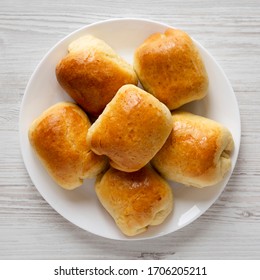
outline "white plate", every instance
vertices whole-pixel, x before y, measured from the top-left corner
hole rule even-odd
[[[128,238],[120,232],[112,219],[102,207],[98,201],[93,188],[94,180],[86,180],[83,186],[73,191],[66,191],[55,184],[35,156],[28,140],[28,129],[32,121],[46,109],[57,102],[65,100],[71,100],[56,81],[55,67],[61,58],[66,55],[69,43],[82,35],[91,34],[105,41],[129,62],[132,63],[133,51],[146,37],[155,32],[162,32],[169,26],[156,22],[138,19],[116,19],[97,23],[85,27],[72,33],[57,44],[48,52],[39,64],[32,76],[27,86],[21,107],[20,116],[20,140],[22,153],[27,170],[34,184],[43,197],[55,210],[72,223],[94,234],[108,238],[120,240],[131,240],[153,238],[173,232],[189,224],[205,212],[217,199],[227,184],[235,165],[237,159],[240,142],[240,117],[237,102],[232,88],[223,71],[213,58],[199,43],[195,41],[203,58],[209,77],[210,84],[208,96],[200,101],[189,104],[186,108],[190,111],[218,121],[230,129],[233,135],[235,143],[235,149],[232,155],[232,169],[222,182],[215,186],[202,189],[195,189],[173,184],[175,200],[174,211],[162,225],[150,227],[146,233],[134,237]]]

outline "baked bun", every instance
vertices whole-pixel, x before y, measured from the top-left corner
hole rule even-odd
[[[152,164],[163,177],[183,184],[201,188],[215,184],[221,181],[231,167],[230,153],[232,152],[234,143],[232,136],[228,129],[216,122],[212,120],[186,112],[174,112],[172,115],[173,130],[163,147],[151,161]]]
[[[128,173],[111,168],[102,176],[98,178],[95,185],[95,189],[100,202],[103,206],[113,218],[119,228],[125,235],[132,236],[139,234],[146,231],[149,225],[160,225],[171,212],[173,208],[173,197],[172,190],[166,181],[157,174],[151,167],[145,166],[145,167],[136,172]]]
[[[180,30],[168,28],[164,34],[156,33],[147,38],[136,50],[134,56],[134,68],[144,89],[152,94],[165,104],[171,110],[175,109],[189,102],[201,99],[206,95],[208,86],[208,77],[203,62],[195,45],[189,35]]]
[[[106,158],[94,154],[90,149],[86,141],[86,135],[88,130],[91,125],[86,114],[75,104],[68,102],[61,102],[56,104],[45,111],[31,124],[29,131],[29,140],[37,155],[45,168],[57,184],[66,189],[74,189],[82,184],[84,178],[94,177],[104,169],[107,163]]]
[[[170,133],[172,126],[171,115],[169,109],[152,95],[133,85],[126,85],[121,87],[115,96],[89,130],[87,136],[87,140],[92,150],[99,155],[105,155],[109,157],[111,166],[122,171],[131,172],[138,170],[147,164],[162,147]]]
[[[58,81],[62,87],[85,111],[93,116],[97,116],[102,112],[106,105],[113,97],[120,87],[125,84],[133,84],[137,85],[138,81],[135,73],[132,67],[109,46],[103,41],[91,35],[86,35],[72,42],[68,48],[68,53],[59,63],[56,67],[56,76]]]

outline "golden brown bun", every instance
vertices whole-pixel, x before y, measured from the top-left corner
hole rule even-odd
[[[199,188],[213,185],[221,181],[230,168],[231,164],[230,154],[234,145],[232,136],[228,129],[224,127],[220,124],[212,120],[186,112],[176,112],[172,114],[173,130],[162,149],[156,155],[151,162],[154,167],[158,170],[161,175],[168,179],[187,185],[194,186]]]
[[[102,176],[97,179],[95,186],[96,193],[100,201],[103,206],[113,218],[120,229],[125,235],[132,236],[139,234],[147,230],[148,225],[160,225],[171,212],[173,208],[173,196],[172,191],[167,182],[160,177],[151,167],[147,166],[136,172],[128,173],[111,168]]]
[[[87,140],[90,144],[91,149],[98,155],[106,155],[111,159],[110,164],[115,168],[123,171],[130,172],[138,170],[147,164],[159,150],[163,145],[169,135],[172,128],[171,114],[167,107],[150,94],[133,85],[126,85],[121,87],[111,102],[107,105],[105,109],[89,130]]]
[[[84,178],[94,177],[105,168],[107,161],[105,157],[101,157],[93,153],[86,141],[86,135],[88,130],[91,125],[86,114],[75,104],[68,102],[61,102],[56,104],[45,111],[31,124],[29,131],[29,140],[37,155],[45,168],[58,185],[66,189],[74,189],[82,184]]]
[[[121,86],[125,84],[137,84],[138,82],[136,75],[132,67],[117,54],[116,54],[114,50],[103,41],[90,35],[86,35],[76,40],[69,45],[68,53],[60,62],[56,67],[56,76],[58,81],[65,91],[88,113],[95,116],[99,115]]]
[[[183,31],[175,29],[167,29],[164,34],[156,33],[147,38],[135,51],[134,60],[134,68],[143,87],[146,90],[156,97],[162,102],[167,105],[170,110],[175,109],[189,102],[203,98],[206,94],[208,86],[208,77],[203,63],[198,51],[191,38]]]

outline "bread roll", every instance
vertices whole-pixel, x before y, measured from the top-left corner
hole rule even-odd
[[[58,81],[65,91],[88,113],[94,116],[98,116],[102,112],[106,105],[113,97],[120,87],[125,84],[137,84],[138,82],[136,75],[132,67],[109,46],[103,41],[91,35],[87,35],[82,37],[81,37],[70,44],[68,48],[68,53],[58,64],[56,68],[56,76]]]
[[[228,129],[216,122],[212,120],[186,112],[173,112],[172,117],[173,131],[162,148],[151,161],[152,165],[156,168],[163,177],[183,184],[201,188],[215,184],[221,181],[231,167],[230,153],[232,152],[234,143],[232,136]]]
[[[180,30],[174,29],[167,29],[164,34],[156,33],[147,38],[136,50],[134,56],[134,68],[144,89],[152,94],[162,102],[167,105],[170,110],[175,109],[189,102],[201,99],[206,95],[208,86],[208,77],[201,57],[195,45],[189,35]]]
[[[92,150],[99,155],[107,155],[110,159],[110,163],[113,167],[122,171],[131,172],[138,170],[147,164],[159,150],[163,145],[169,135],[172,128],[171,115],[167,107],[150,94],[133,85],[126,85],[121,87],[111,102],[108,104],[103,112],[88,131],[87,140]]]
[[[31,124],[29,131],[29,140],[37,155],[45,168],[58,185],[69,190],[76,188],[82,184],[84,178],[94,177],[104,169],[107,163],[106,157],[96,155],[91,151],[89,146],[86,141],[86,135],[88,130],[91,125],[86,114],[75,104],[68,102],[61,102],[56,104],[45,111]]]
[[[124,172],[111,168],[102,176],[98,178],[95,185],[95,189],[98,197],[103,206],[113,218],[119,228],[125,235],[132,236],[139,234],[146,231],[149,225],[160,225],[171,212],[173,208],[173,196],[172,191],[167,182],[160,177],[151,167],[146,166],[138,171],[130,173]]]

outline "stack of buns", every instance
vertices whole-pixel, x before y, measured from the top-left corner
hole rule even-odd
[[[147,230],[148,226],[161,224],[173,212],[173,191],[167,180],[178,182],[186,185],[200,188],[217,184],[231,168],[230,154],[233,148],[233,139],[228,129],[213,120],[178,110],[183,105],[192,101],[201,99],[206,96],[209,82],[205,66],[195,45],[189,35],[183,31],[169,28],[163,34],[159,33],[152,34],[135,50],[133,67],[125,61],[109,46],[103,41],[91,35],[84,36],[71,43],[68,48],[68,54],[57,64],[56,71],[57,80],[66,93],[70,95],[76,103],[61,102],[44,111],[31,125],[29,131],[29,139],[37,155],[50,175],[58,185],[66,189],[74,189],[80,186],[85,178],[96,177],[95,189],[99,201],[114,220],[118,227],[125,235],[134,236]],[[138,87],[138,79],[143,87]],[[90,121],[94,116],[94,122]]]

